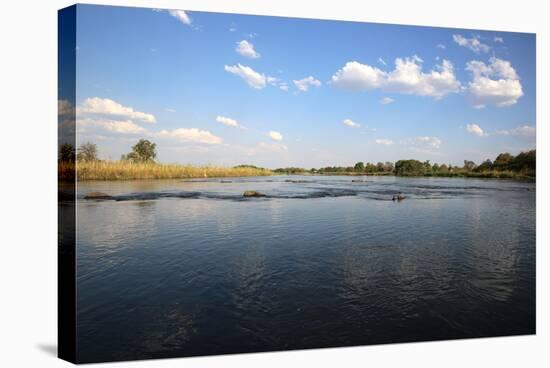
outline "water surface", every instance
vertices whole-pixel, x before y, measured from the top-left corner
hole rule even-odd
[[[247,178],[195,180],[173,180],[79,183],[77,211],[77,254],[78,352],[83,362],[277,350],[535,333],[535,183],[470,179],[368,177],[366,182],[351,182],[357,177],[278,176]],[[114,196],[108,200],[84,200],[86,192],[101,191]],[[244,190],[257,190],[267,195],[262,198],[243,198]],[[397,191],[405,193],[405,201],[390,200]]]

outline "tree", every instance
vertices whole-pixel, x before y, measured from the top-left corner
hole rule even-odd
[[[476,170],[475,171],[481,172],[485,171],[488,171],[492,169],[493,165],[492,161],[489,159],[487,159],[474,169]]]
[[[515,157],[508,153],[502,153],[498,155],[493,164],[494,168],[498,170],[503,170],[507,169],[508,164],[514,159],[514,158]]]
[[[362,162],[357,162],[354,167],[354,170],[358,172],[363,172],[365,167],[364,168],[364,163]]]
[[[425,174],[426,167],[423,163],[417,160],[412,159],[408,160],[400,160],[395,163],[395,167],[394,171],[396,175],[401,176],[421,176]]]
[[[98,160],[97,153],[98,152],[96,144],[89,142],[82,144],[78,149],[77,159],[80,161],[87,162],[96,161]]]
[[[132,152],[125,155],[122,155],[121,159],[130,161],[135,162],[154,162],[156,158],[156,144],[151,142],[146,139],[140,139],[132,148]]]
[[[69,143],[65,143],[60,146],[59,151],[59,160],[63,162],[75,162],[75,151],[74,146]]]
[[[475,169],[476,168],[476,164],[472,161],[466,160],[464,160],[464,169],[467,171],[471,171]]]

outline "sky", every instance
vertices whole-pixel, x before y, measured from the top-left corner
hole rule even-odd
[[[516,153],[535,148],[536,122],[535,38],[534,34],[243,15],[159,9],[78,5],[76,45],[76,106],[71,106],[60,89],[60,113],[76,108],[77,143],[92,142],[97,144],[101,158],[116,160],[142,137],[157,143],[159,162],[204,165],[225,165],[250,164],[271,168],[293,166],[299,167],[350,166],[357,162],[383,162],[409,158],[456,165],[467,159],[479,163],[502,152]]]

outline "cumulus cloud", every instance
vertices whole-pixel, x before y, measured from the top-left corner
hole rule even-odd
[[[389,97],[385,97],[380,100],[380,103],[386,105],[386,104],[390,104],[394,102],[394,99]]]
[[[330,83],[336,87],[351,90],[365,90],[379,88],[384,86],[386,74],[381,70],[375,67],[357,62],[358,61],[350,61],[345,64],[342,69],[338,70],[331,78]]]
[[[375,142],[376,144],[385,145],[392,145],[393,143],[394,142],[390,139],[376,139]]]
[[[385,66],[387,65],[387,64],[384,59],[383,60],[380,56],[378,59],[378,61],[379,63]]]
[[[304,92],[308,91],[309,87],[313,86],[317,87],[321,87],[321,82],[313,77],[314,76],[309,76],[305,78],[300,80],[293,80],[293,82],[299,91]]]
[[[168,13],[182,23],[186,25],[190,25],[192,22],[192,20],[184,10],[168,10]]]
[[[151,135],[158,137],[172,138],[184,142],[190,142],[208,144],[219,144],[223,142],[222,138],[214,135],[208,131],[202,130],[195,128],[179,128],[172,130],[162,130],[159,132],[151,133]]]
[[[231,66],[225,65],[224,70],[228,72],[236,75],[243,79],[251,88],[257,89],[261,89],[265,88],[267,81],[266,76],[255,71],[252,68],[239,64]]]
[[[459,34],[454,34],[453,37],[453,41],[459,45],[460,46],[465,47],[477,53],[483,52],[486,53],[491,49],[488,45],[482,43],[477,37],[467,38]]]
[[[260,54],[254,49],[254,45],[246,40],[242,40],[242,41],[237,42],[237,47],[236,45],[235,51],[241,55],[248,58],[259,58]]]
[[[484,136],[485,134],[483,130],[479,125],[475,124],[467,124],[466,129],[468,133],[479,136]]]
[[[276,131],[269,131],[268,134],[272,140],[277,141],[282,141],[283,138],[282,134]]]
[[[135,120],[146,123],[155,123],[156,121],[154,115],[134,110],[132,107],[127,107],[110,99],[106,98],[93,97],[85,99],[77,109],[77,115],[80,117],[87,117],[92,116],[126,120]]]
[[[230,127],[239,127],[239,125],[237,121],[233,119],[227,117],[221,116],[217,116],[216,119],[217,122],[227,126]]]
[[[352,121],[353,120],[348,119],[345,119],[343,122],[343,124],[349,127],[355,128],[359,128],[360,126],[360,124]]]
[[[495,36],[493,40],[496,43],[504,43],[504,39],[501,37],[499,37]]]
[[[470,97],[476,108],[483,108],[488,104],[492,104],[501,107],[510,106],[516,104],[518,99],[523,96],[523,91],[519,76],[509,61],[502,60],[495,57],[490,57],[488,65],[481,61],[471,61],[467,63],[466,69],[472,73],[473,79],[468,85],[467,89]]]
[[[512,136],[535,137],[536,135],[536,127],[534,126],[523,125],[513,129],[507,130],[500,130],[495,133],[495,134],[499,135]]]
[[[456,78],[453,65],[450,61],[444,60],[432,70],[426,73],[422,71],[422,59],[415,55],[409,58],[397,58],[395,61],[395,69],[389,72],[385,72],[375,67],[354,61],[346,63],[344,67],[336,72],[332,77],[330,83],[338,88],[353,90],[366,90],[379,88],[391,92],[424,96],[429,96],[439,99],[447,94],[459,91],[461,84]]]
[[[131,121],[127,120],[115,120],[103,119],[86,118],[77,120],[77,125],[80,131],[85,131],[92,127],[98,127],[104,130],[115,133],[122,134],[143,134],[147,132],[146,129]]]

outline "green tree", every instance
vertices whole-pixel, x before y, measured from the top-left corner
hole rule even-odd
[[[494,162],[493,165],[496,170],[506,170],[511,161],[515,158],[515,157],[508,153],[502,153],[497,156],[497,157]]]
[[[60,146],[59,151],[59,160],[63,162],[75,162],[75,150],[74,146],[69,143],[65,143]]]
[[[365,168],[364,163],[362,162],[357,162],[354,167],[354,170],[358,172],[363,172]]]
[[[121,159],[124,160],[128,160],[134,162],[154,162],[156,158],[156,144],[151,142],[146,139],[140,139],[132,148],[132,152],[122,156]]]
[[[411,159],[409,160],[400,160],[395,163],[394,171],[396,175],[401,176],[421,176],[425,174],[426,167],[423,163],[417,160]]]
[[[80,161],[87,162],[96,161],[98,160],[97,153],[98,155],[97,145],[93,143],[89,142],[83,144],[78,148],[77,159]]]

